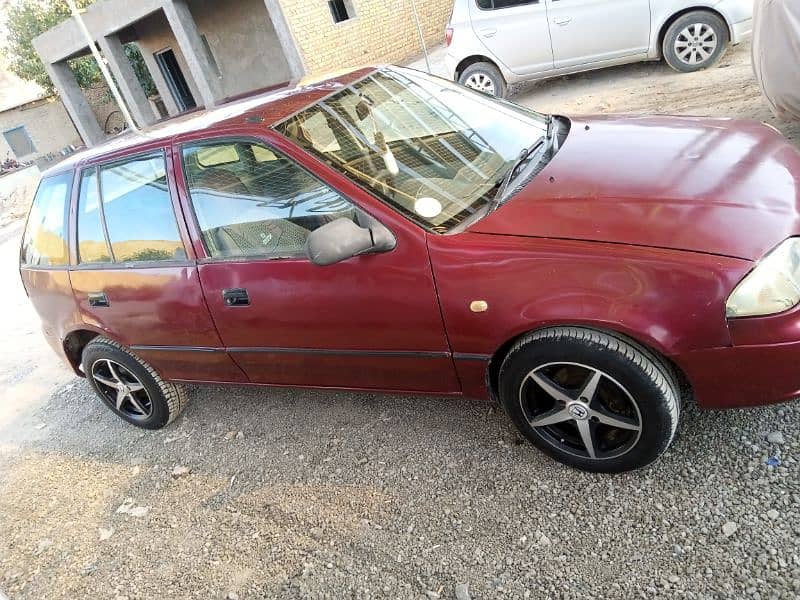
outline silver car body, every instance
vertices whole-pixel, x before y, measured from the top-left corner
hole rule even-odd
[[[752,32],[753,0],[541,0],[513,7],[489,10],[480,9],[476,0],[456,0],[451,20],[452,41],[447,50],[446,61],[448,71],[456,80],[469,63],[487,59],[498,67],[508,83],[544,78],[627,63],[660,59],[662,35],[674,19],[692,9],[707,9],[720,15],[729,26],[731,44],[737,44]]]

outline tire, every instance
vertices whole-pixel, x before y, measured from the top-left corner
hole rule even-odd
[[[724,20],[715,14],[705,11],[692,11],[676,19],[667,30],[664,36],[662,47],[662,52],[665,60],[670,67],[679,72],[686,73],[693,72],[713,66],[718,63],[726,51],[730,38],[729,28]],[[683,52],[678,51],[685,48]]]
[[[102,337],[98,337],[91,341],[83,351],[82,366],[87,379],[104,404],[120,417],[135,426],[146,429],[160,429],[173,421],[188,404],[188,394],[183,386],[165,381],[152,367],[115,341]]]
[[[499,395],[506,412],[522,434],[546,454],[565,464],[587,471],[615,473],[645,467],[664,453],[674,438],[679,420],[679,385],[667,363],[639,345],[612,334],[575,327],[555,327],[534,332],[523,337],[513,346],[502,363],[499,376]],[[591,451],[585,440],[591,440]]]
[[[507,93],[507,85],[505,80],[498,68],[492,64],[487,62],[477,62],[467,67],[460,75],[458,81],[462,85],[496,97],[505,98]]]

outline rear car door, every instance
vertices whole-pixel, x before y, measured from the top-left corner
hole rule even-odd
[[[547,1],[555,69],[613,59],[648,52],[650,40],[650,4],[649,0],[551,0]]]
[[[553,69],[553,58],[547,14],[547,7],[544,0],[467,0],[470,5],[470,15],[474,33],[490,52],[511,71],[520,75],[528,75]]]
[[[85,323],[119,341],[156,367],[166,379],[246,382],[244,375],[223,350],[204,300],[192,249],[186,245],[187,234],[181,213],[174,199],[174,184],[169,176],[170,164],[163,148],[155,147],[142,153],[84,167],[79,174],[77,199],[74,212],[75,254],[70,276],[78,309]]]
[[[186,189],[185,206],[195,214],[191,222],[200,260],[199,271],[206,299],[227,351],[255,383],[453,393],[459,391],[435,290],[424,234],[396,215],[372,215],[392,230],[397,239],[396,249],[385,254],[365,254],[327,267],[314,266],[305,255],[305,243],[309,232],[335,219],[346,218],[361,224],[366,214],[352,199],[317,176],[322,166],[310,170],[297,161],[304,153],[282,139],[227,135],[209,139],[199,135],[182,139],[176,149],[183,161],[181,188]],[[367,195],[351,184],[354,192]]]

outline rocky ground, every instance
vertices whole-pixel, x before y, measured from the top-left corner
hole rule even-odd
[[[643,471],[617,476],[591,475],[565,468],[544,457],[518,437],[502,411],[478,401],[278,389],[191,388],[193,403],[176,423],[161,432],[143,432],[123,424],[100,405],[84,381],[72,378],[45,345],[16,273],[19,224],[0,228],[0,315],[0,390],[0,588],[12,599],[259,598],[652,598],[796,598],[800,593],[800,437],[800,404],[708,414],[686,405],[678,438],[663,459]],[[640,65],[531,85],[519,90],[517,99],[546,111],[565,106],[562,112],[673,112],[769,118],[751,78],[746,47],[726,57],[721,69],[688,76],[674,74],[661,64]],[[797,125],[780,125],[789,136],[797,135]]]

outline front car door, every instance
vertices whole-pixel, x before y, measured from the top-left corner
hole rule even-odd
[[[317,176],[326,169],[320,162],[310,168],[302,163],[312,160],[295,146],[261,128],[209,139],[201,134],[176,139],[174,153],[183,163],[181,188],[185,189],[184,206],[195,215],[190,221],[200,259],[199,270],[205,297],[226,349],[254,383],[455,393],[460,390],[449,350],[434,285],[424,232],[381,206],[374,198],[339,175],[336,187]],[[305,242],[311,231],[339,217],[363,223],[367,210],[391,230],[398,241],[395,249],[388,253],[363,255],[326,267],[314,266],[305,255]]]
[[[554,64],[557,69],[647,53],[650,42],[650,0],[547,0]]]
[[[470,15],[474,33],[490,52],[512,72],[519,75],[529,75],[553,69],[553,58],[547,14],[547,7],[544,0],[467,0],[470,5]]]

